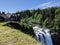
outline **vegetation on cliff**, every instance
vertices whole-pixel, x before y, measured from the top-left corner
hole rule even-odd
[[[50,7],[52,8],[41,9],[31,10],[27,10],[19,12],[20,11],[16,12],[17,15],[18,13],[23,21],[24,19],[24,22],[30,22],[38,24],[42,27],[46,27],[51,29],[52,30],[60,30],[60,25],[59,27],[60,23],[60,20],[59,22],[60,18],[60,7]]]

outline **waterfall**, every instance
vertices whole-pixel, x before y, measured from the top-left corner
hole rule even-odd
[[[53,45],[50,33],[50,30],[48,29],[44,29],[45,34],[46,32],[45,36],[46,44],[49,45]]]
[[[36,35],[37,41],[41,42],[42,44],[43,45],[53,45],[50,33],[50,30],[49,29],[45,29],[41,28],[38,26],[34,26],[33,28]]]

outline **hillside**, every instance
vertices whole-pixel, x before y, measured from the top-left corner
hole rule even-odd
[[[19,14],[22,19],[23,22],[30,22],[38,24],[42,27],[44,28],[48,28],[55,31],[56,30],[60,30],[60,7],[50,7],[52,8],[40,9],[39,8],[35,10],[27,10],[19,12],[16,12],[16,14]]]
[[[0,23],[0,45],[40,45],[40,43],[36,41],[33,37],[20,31],[20,30],[12,28],[8,26],[6,26],[4,25],[8,23],[6,22],[2,23]]]

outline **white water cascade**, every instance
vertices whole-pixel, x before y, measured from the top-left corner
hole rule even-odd
[[[50,33],[50,30],[49,29],[45,29],[41,28],[38,26],[34,26],[33,28],[36,35],[37,41],[41,42],[42,44],[43,45],[53,45]]]

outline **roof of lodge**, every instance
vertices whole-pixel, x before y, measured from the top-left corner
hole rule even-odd
[[[1,17],[7,18],[11,17],[11,14],[0,14]]]

